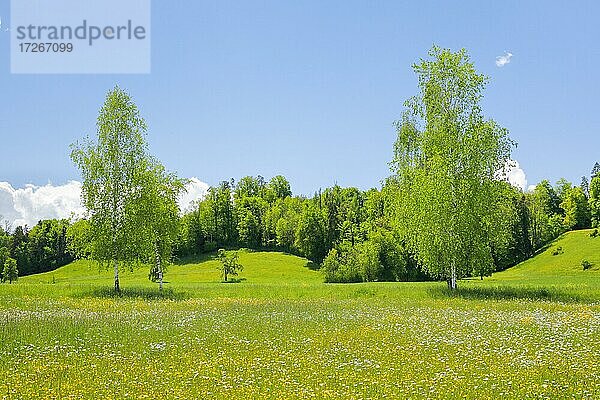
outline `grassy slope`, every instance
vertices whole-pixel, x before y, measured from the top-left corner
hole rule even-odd
[[[299,282],[311,283],[322,281],[319,273],[308,269],[306,259],[278,252],[240,252],[239,262],[245,267],[238,277],[250,283]],[[54,271],[20,278],[19,282],[28,283],[63,283],[67,282],[84,284],[91,283],[111,284],[113,280],[113,273],[111,269],[100,268],[96,262],[82,260],[75,262]],[[180,264],[169,266],[164,280],[174,286],[198,283],[219,283],[221,278],[218,268],[219,262],[211,255],[198,260],[186,260]],[[121,273],[121,280],[124,285],[131,284],[139,285],[149,284],[147,276],[148,268],[143,266],[130,271],[126,270]]]
[[[591,275],[596,277],[600,277],[600,237],[593,238],[589,236],[592,230],[581,230],[566,233],[550,245],[546,250],[534,257],[514,267],[495,275],[494,277],[501,280],[530,279],[545,279],[558,276],[563,277],[588,279]],[[582,270],[581,262],[585,258],[593,264],[592,269],[585,271]],[[558,247],[562,247],[563,253],[556,255],[551,255]]]
[[[519,298],[537,300],[600,302],[600,238],[593,238],[589,236],[591,230],[580,230],[566,233],[552,243],[543,251],[534,257],[516,266],[501,272],[494,273],[492,277],[481,281],[475,278],[460,282],[458,296],[487,299],[506,299]],[[589,261],[594,265],[591,269],[584,271],[581,265],[583,258]],[[557,256],[551,255],[558,247],[562,247],[563,252]]]
[[[239,277],[243,282],[225,287],[220,283],[220,273],[217,268],[219,262],[212,256],[206,256],[200,259],[186,260],[177,265],[170,266],[165,276],[166,288],[179,292],[185,292],[185,297],[254,297],[261,298],[284,297],[290,298],[307,297],[337,297],[372,296],[379,295],[389,297],[427,297],[444,287],[438,283],[366,284],[360,285],[323,285],[321,272],[308,269],[306,259],[278,252],[240,252],[240,261],[245,268]],[[480,297],[496,297],[501,298],[524,297],[559,300],[569,299],[600,300],[600,238],[589,238],[590,230],[568,232],[553,243],[544,251],[533,258],[484,280],[474,279],[461,282],[462,294]],[[99,269],[98,264],[88,261],[78,261],[51,272],[20,278],[19,284],[10,291],[15,294],[29,294],[35,291],[52,296],[96,292],[100,286],[109,292],[113,279],[111,270]],[[151,292],[157,286],[147,280],[147,267],[141,267],[131,271],[122,271],[121,276],[121,287]],[[581,265],[583,259],[589,260],[594,266],[589,270],[583,271]],[[558,247],[562,247],[563,253],[554,257],[551,253]]]
[[[557,243],[565,250],[563,256],[542,256],[483,281],[476,279],[461,281],[457,297],[449,297],[440,282],[410,283],[323,284],[321,273],[306,268],[306,260],[279,253],[243,253],[239,259],[245,267],[239,284],[221,284],[215,259],[195,260],[172,267],[166,277],[172,298],[148,300],[147,293],[157,293],[157,286],[147,281],[147,268],[122,273],[123,298],[111,298],[112,272],[98,269],[92,262],[78,262],[49,273],[22,278],[16,285],[0,285],[0,398],[159,398],[433,398],[497,399],[502,398],[600,398],[600,373],[597,367],[600,325],[599,289],[592,284],[600,276],[597,265],[592,271],[577,270],[580,255],[597,264],[598,242],[588,242],[583,231],[568,234]],[[554,302],[555,297],[529,287],[564,286],[565,282],[575,290],[589,284],[585,302]],[[594,289],[596,305],[587,301]]]

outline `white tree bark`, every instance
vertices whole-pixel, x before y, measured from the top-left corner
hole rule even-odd
[[[155,261],[158,272],[159,280],[159,290],[162,291],[163,289],[163,273],[160,254],[159,252],[158,243],[155,243]]]
[[[457,286],[457,284],[456,267],[454,261],[451,266],[451,270],[450,287],[451,290],[456,290]]]
[[[114,287],[116,292],[120,294],[119,276],[118,260],[117,262],[115,259],[114,264]]]

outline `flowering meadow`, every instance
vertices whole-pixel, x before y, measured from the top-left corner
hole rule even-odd
[[[110,274],[75,265],[51,275],[26,278],[15,284],[0,285],[0,398],[6,399],[245,398],[346,398],[353,399],[408,398],[529,399],[562,398],[592,399],[600,397],[600,304],[595,285],[582,297],[563,295],[556,289],[545,291],[519,286],[517,281],[500,287],[500,279],[460,281],[463,292],[447,294],[442,283],[377,283],[334,285],[322,283],[320,273],[304,268],[302,259],[275,253],[243,254],[245,280],[232,284],[221,284],[212,260],[172,267],[170,284],[161,296],[155,286],[142,280],[143,271],[123,275],[123,296],[114,296],[110,290]],[[69,273],[77,283],[69,283]],[[91,278],[83,279],[86,270]]]

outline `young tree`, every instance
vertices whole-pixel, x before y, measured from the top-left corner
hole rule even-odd
[[[592,227],[596,228],[600,227],[600,176],[596,176],[591,180],[590,184],[590,188],[589,203],[591,214],[591,223]]]
[[[493,264],[488,238],[490,220],[496,197],[494,181],[509,159],[512,143],[506,130],[491,120],[484,119],[480,106],[487,78],[477,73],[464,48],[456,53],[434,46],[429,53],[431,60],[423,60],[413,67],[418,76],[420,93],[406,102],[407,110],[402,120],[396,123],[398,137],[395,144],[392,165],[400,188],[397,211],[398,224],[418,262],[433,276],[446,279],[450,288],[455,290],[457,279],[470,274],[475,270],[484,270]]]
[[[2,277],[3,281],[7,281],[10,283],[17,280],[18,278],[18,274],[17,263],[15,259],[8,257],[5,261],[3,267],[3,272]]]
[[[3,269],[4,264],[6,260],[10,255],[10,246],[11,238],[7,231],[6,231],[2,228],[0,228],[0,266]]]
[[[600,176],[600,163],[596,162],[593,167],[591,171],[591,177],[592,179],[598,176]]]
[[[572,183],[567,180],[564,178],[560,178],[556,183],[555,187],[555,191],[557,195],[561,202],[564,201],[567,195],[568,191],[572,189],[573,187]]]
[[[287,197],[291,197],[292,195],[290,184],[286,178],[281,175],[279,175],[272,178],[269,182],[267,186],[267,201],[272,202],[279,199],[283,199]]]
[[[138,257],[135,243],[140,241],[140,233],[133,214],[138,208],[135,204],[143,187],[141,180],[148,165],[147,145],[145,137],[146,124],[140,115],[137,107],[127,93],[117,87],[107,93],[105,102],[100,111],[97,123],[97,141],[93,142],[88,137],[82,145],[77,143],[72,146],[71,158],[79,168],[83,177],[82,202],[88,211],[92,241],[92,257],[107,266],[112,264],[114,268],[114,287],[116,292],[120,292],[119,277],[120,264],[129,264]]]
[[[163,277],[166,265],[171,259],[175,243],[179,230],[179,214],[180,210],[177,201],[179,194],[184,190],[185,181],[178,178],[175,174],[166,172],[164,167],[158,161],[154,160],[145,172],[142,181],[143,190],[141,192],[141,197],[134,203],[138,206],[135,214],[138,219],[138,227],[143,233],[142,239],[144,243],[139,247],[144,250],[146,255],[144,259],[150,262],[152,266],[149,273],[149,279],[154,282],[159,281],[159,290],[163,290]]]
[[[295,246],[303,256],[314,262],[318,263],[322,262],[329,250],[327,243],[326,230],[326,221],[318,207],[313,202],[307,202],[302,213],[300,214],[296,228],[295,241]]]
[[[67,229],[67,250],[74,259],[85,259],[89,257],[92,251],[91,242],[92,239],[90,231],[90,225],[89,221],[85,219],[81,219],[70,225]]]
[[[580,186],[586,197],[589,197],[589,182],[586,176],[582,176]]]
[[[236,251],[228,253],[225,249],[219,249],[217,256],[221,263],[219,268],[222,272],[224,282],[228,282],[228,276],[231,275],[237,276],[239,272],[243,270],[243,266],[238,262],[238,252]]]
[[[590,227],[591,220],[591,216],[587,198],[580,187],[575,187],[567,191],[564,201],[561,203],[561,207],[565,210],[564,224],[570,229],[584,229]]]

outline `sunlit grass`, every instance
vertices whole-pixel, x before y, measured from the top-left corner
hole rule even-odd
[[[160,295],[156,284],[148,282],[145,269],[122,273],[122,296],[113,295],[111,271],[99,271],[94,263],[79,262],[53,272],[20,279],[18,284],[0,285],[0,398],[23,399],[48,398],[274,398],[459,398],[482,399],[513,398],[600,398],[600,298],[598,270],[586,271],[565,280],[559,273],[531,279],[509,271],[489,279],[460,281],[458,293],[447,293],[444,283],[323,284],[320,273],[306,268],[306,260],[279,253],[243,253],[240,258],[245,267],[239,283],[222,285],[215,259],[188,260],[169,269],[165,291]],[[575,282],[588,283],[580,288]]]

